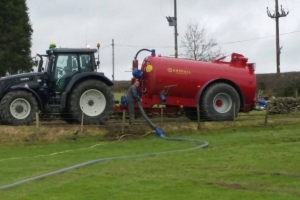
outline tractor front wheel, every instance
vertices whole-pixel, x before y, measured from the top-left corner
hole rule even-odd
[[[8,93],[7,93],[2,100],[0,105],[0,109],[1,117],[4,122],[4,123],[12,125],[24,125],[29,124],[34,120],[35,116],[35,114],[38,110],[38,108],[36,100],[32,95],[32,94],[25,91],[12,91]]]

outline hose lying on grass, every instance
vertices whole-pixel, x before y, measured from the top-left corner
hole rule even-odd
[[[7,185],[1,186],[0,189],[1,190],[9,189],[26,183],[42,179],[59,174],[72,170],[99,163],[100,162],[113,160],[117,160],[135,158],[153,156],[170,153],[176,153],[186,151],[199,149],[207,147],[209,143],[205,141],[197,140],[182,138],[170,138],[166,136],[165,135],[161,129],[155,126],[147,116],[144,111],[139,101],[138,103],[139,107],[143,115],[153,130],[155,130],[156,136],[159,138],[170,141],[177,141],[192,142],[200,144],[195,147],[183,149],[176,150],[172,150],[160,152],[142,154],[127,156],[112,157],[106,158],[102,158],[89,161],[79,164],[75,165],[55,171],[41,175],[30,178],[14,183]]]

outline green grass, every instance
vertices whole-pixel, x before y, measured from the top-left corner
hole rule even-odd
[[[88,199],[176,199],[180,200],[185,199],[229,199],[236,199],[291,200],[300,198],[300,159],[299,155],[300,145],[300,127],[296,124],[261,127],[249,126],[231,126],[226,129],[207,129],[200,134],[195,131],[184,133],[184,137],[205,140],[211,142],[207,149],[147,157],[103,162],[90,166],[22,185],[12,189],[0,191],[1,198],[6,200],[13,199],[29,200],[42,199],[65,199],[69,200]],[[75,143],[64,141],[57,143],[52,143],[26,146],[18,145],[0,146],[0,160],[16,157],[25,157],[14,160],[0,161],[0,185],[4,185],[93,159],[116,156],[131,155],[192,147],[196,145],[192,143],[166,141],[158,139],[152,135],[140,140],[113,142],[95,141],[90,138],[81,139]],[[50,153],[73,150],[69,152],[49,156]],[[82,149],[96,144],[102,144],[89,149]],[[171,137],[183,137],[183,135],[171,135]],[[41,155],[45,156],[35,157]]]

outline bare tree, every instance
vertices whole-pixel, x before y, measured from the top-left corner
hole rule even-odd
[[[185,55],[186,58],[191,59],[203,61],[209,61],[213,60],[222,55],[221,50],[217,43],[215,39],[206,39],[207,31],[205,28],[200,28],[198,23],[191,23],[191,22],[187,25],[187,29],[186,32],[182,41],[183,46],[186,48]]]

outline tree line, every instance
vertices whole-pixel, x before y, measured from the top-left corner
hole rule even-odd
[[[17,72],[19,70],[29,70],[32,68],[31,49],[31,38],[33,31],[30,23],[26,1],[22,0],[1,0],[0,3],[0,67],[0,77],[5,75],[8,72],[12,74]]]

